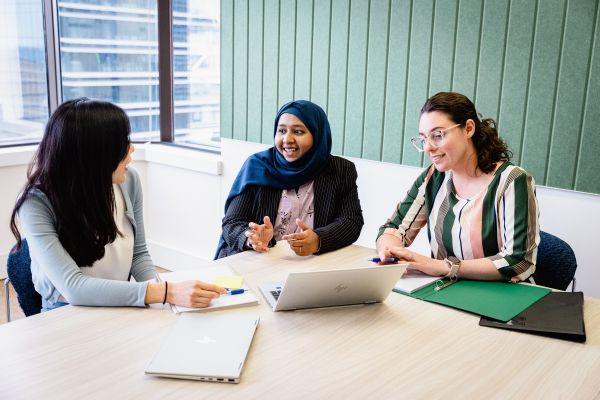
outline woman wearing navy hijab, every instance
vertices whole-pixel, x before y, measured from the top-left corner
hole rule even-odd
[[[357,173],[353,163],[343,158],[331,155],[331,132],[326,113],[317,105],[307,100],[296,100],[283,105],[275,117],[274,146],[264,151],[254,154],[247,159],[233,184],[225,205],[225,215],[222,221],[222,234],[215,258],[220,258],[248,250],[263,252],[280,240],[286,240],[294,252],[300,256],[325,253],[352,244],[359,236],[364,223],[356,186]]]

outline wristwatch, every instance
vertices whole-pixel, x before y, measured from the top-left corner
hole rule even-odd
[[[457,279],[460,266],[460,260],[457,258],[452,256],[444,259],[449,268],[449,271],[445,277],[447,277],[453,280]]]

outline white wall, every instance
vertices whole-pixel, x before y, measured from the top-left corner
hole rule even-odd
[[[15,240],[10,231],[9,226],[10,217],[17,195],[24,184],[26,179],[27,165],[32,155],[35,148],[34,146],[26,146],[18,148],[6,148],[0,149],[0,278],[6,277],[6,257]]]
[[[191,268],[200,259],[212,259],[220,233],[220,221],[222,217],[224,200],[241,165],[249,154],[264,149],[265,145],[223,139],[221,156],[160,145],[139,145],[134,155],[134,166],[140,173],[144,187],[146,232],[151,253],[156,264],[171,269]],[[578,261],[577,290],[582,290],[588,295],[600,298],[600,271],[596,266],[596,243],[600,237],[600,196],[542,187],[538,187],[537,192],[540,205],[542,229],[563,238],[574,248]],[[402,199],[421,169],[359,159],[350,159],[357,165],[359,193],[366,223],[357,244],[373,247],[378,227],[390,215],[398,201]],[[25,178],[26,162],[32,154],[30,150],[17,156],[0,152],[0,181],[3,189],[0,193],[0,261],[4,267],[6,253],[14,240],[8,232],[8,219],[15,198]],[[418,252],[429,253],[425,235],[421,235],[413,246]]]

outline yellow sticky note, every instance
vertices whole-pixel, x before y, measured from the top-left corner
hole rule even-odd
[[[222,287],[230,289],[238,289],[242,287],[243,281],[243,277],[241,276],[236,276],[231,275],[227,276],[218,276],[215,281],[215,284]]]

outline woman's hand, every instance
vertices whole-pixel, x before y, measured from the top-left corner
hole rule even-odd
[[[298,256],[308,256],[314,254],[320,249],[320,237],[300,219],[296,219],[296,225],[302,229],[302,232],[285,235],[281,239],[287,240],[290,247]]]
[[[207,307],[212,299],[228,292],[223,288],[213,284],[200,281],[185,281],[183,282],[149,282],[147,287],[145,299],[145,304],[159,304],[165,302],[186,307],[199,308]]]
[[[268,216],[263,217],[263,224],[260,225],[252,222],[249,223],[249,229],[245,233],[247,240],[247,246],[256,251],[261,252],[266,252],[268,249],[268,245],[273,237],[273,226]]]
[[[380,257],[385,258],[390,257],[395,257],[399,258],[400,262],[407,262],[410,267],[418,270],[428,275],[435,276],[444,276],[448,274],[449,268],[444,260],[439,260],[428,257],[412,251],[402,246],[395,246],[391,247],[386,247],[383,252],[383,257],[380,253]]]
[[[395,247],[402,247],[402,240],[396,236],[391,234],[384,233],[377,239],[376,246],[378,257],[382,260],[392,256],[388,249]],[[378,264],[388,264],[385,262],[381,262]]]
[[[226,289],[211,283],[207,283],[202,281],[194,280],[195,281],[172,282],[168,282],[167,299],[168,303],[186,307],[197,308],[206,308],[212,300],[219,297],[222,294],[226,294],[227,293]]]

